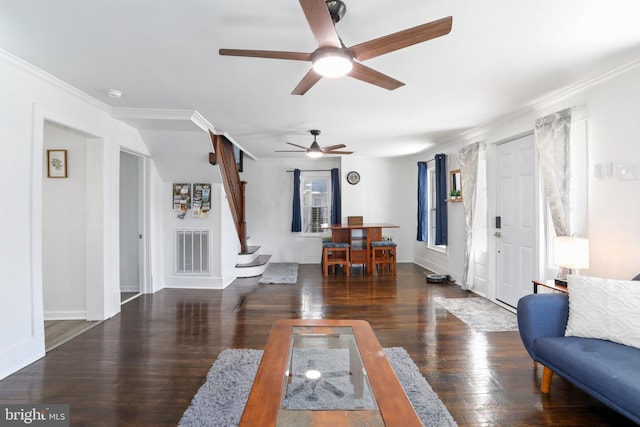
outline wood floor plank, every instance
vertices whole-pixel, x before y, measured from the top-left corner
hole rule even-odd
[[[425,283],[425,270],[415,265],[401,263],[396,276],[359,275],[323,277],[319,265],[299,265],[298,285],[258,285],[258,278],[238,279],[225,290],[188,290],[166,289],[152,295],[142,295],[122,306],[122,312],[50,352],[46,356],[0,382],[0,403],[65,403],[71,405],[71,426],[175,426],[197,391],[218,354],[226,348],[264,348],[273,320],[291,318],[361,319],[369,321],[382,347],[403,346],[460,426],[512,425],[561,426],[592,425],[630,426],[634,424],[554,374],[550,395],[540,394],[542,367],[535,367],[522,345],[517,332],[478,333],[441,307],[434,298],[477,296],[454,285],[430,284]]]

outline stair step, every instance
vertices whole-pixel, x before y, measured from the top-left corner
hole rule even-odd
[[[259,255],[256,259],[251,262],[242,264],[236,264],[236,268],[249,268],[259,266],[260,266],[267,264],[272,255]]]
[[[260,246],[249,246],[246,252],[242,252],[238,253],[238,255],[242,255],[253,254],[259,250],[260,248]]]
[[[260,254],[259,251],[261,246],[249,246],[246,252],[242,252],[238,253],[236,261],[237,265],[241,265],[249,264],[256,261]]]
[[[236,276],[242,278],[259,276],[263,274],[267,268],[269,259],[271,258],[271,255],[260,255],[251,262],[243,264],[236,264]]]

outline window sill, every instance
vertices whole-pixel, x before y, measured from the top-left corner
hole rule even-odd
[[[331,237],[331,233],[319,232],[315,233],[305,232],[293,232],[295,233],[291,233],[296,237],[307,238],[320,238],[320,239],[324,238]]]
[[[435,252],[447,255],[447,247],[445,246],[441,247],[437,246],[427,246],[427,250],[428,249]]]

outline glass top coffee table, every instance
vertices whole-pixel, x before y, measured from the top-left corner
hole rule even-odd
[[[351,426],[399,426],[406,427],[422,425],[389,363],[373,331],[367,322],[359,320],[315,320],[291,319],[274,322],[257,374],[240,423],[241,426],[318,426],[327,425],[332,427]]]

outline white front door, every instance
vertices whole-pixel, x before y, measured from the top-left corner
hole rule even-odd
[[[532,280],[536,278],[537,253],[536,242],[536,186],[534,136],[531,134],[497,146],[497,167],[496,216],[499,217],[500,229],[496,220],[497,280],[496,299],[515,308],[519,299],[523,296],[532,293]]]

